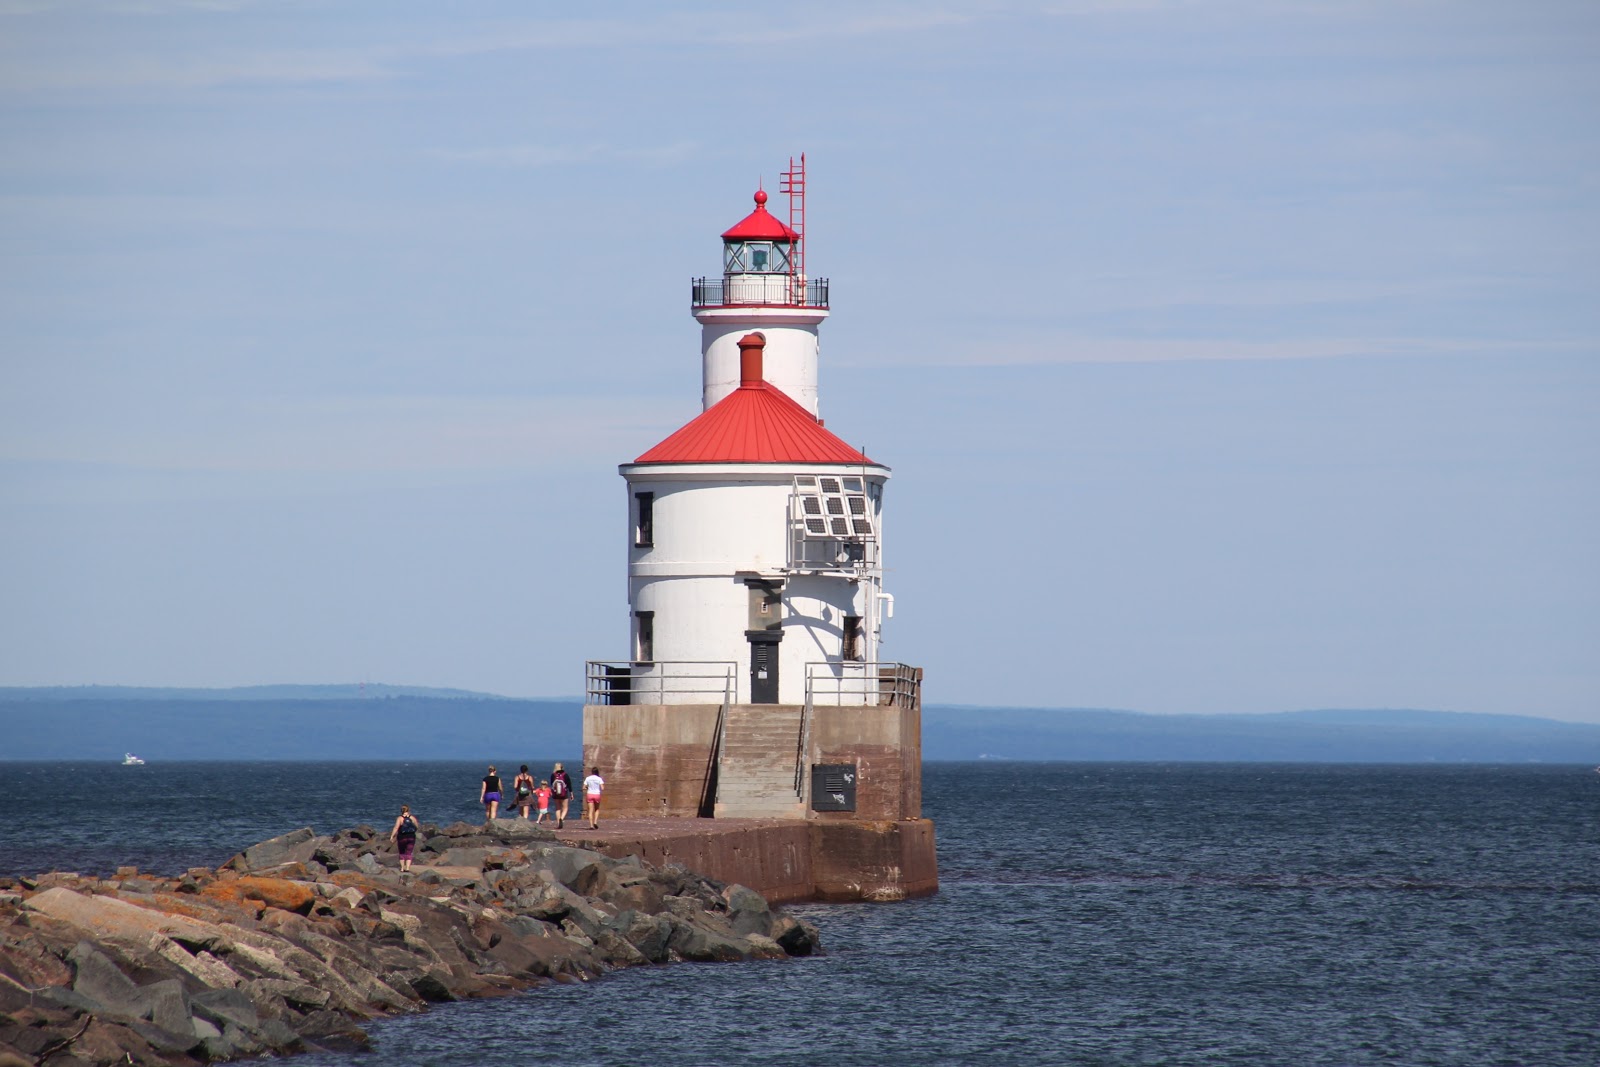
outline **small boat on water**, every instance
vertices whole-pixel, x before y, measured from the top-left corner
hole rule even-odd
[[[125,755],[121,765],[128,766],[143,765],[147,762],[129,751]]]

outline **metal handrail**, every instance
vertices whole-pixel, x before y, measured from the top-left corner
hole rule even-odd
[[[827,309],[829,305],[829,281],[825,278],[804,279],[803,283],[790,274],[749,275],[752,281],[740,281],[730,284],[726,278],[712,279],[704,277],[692,279],[691,302],[693,307],[786,306]]]
[[[727,720],[733,697],[731,673],[724,688],[723,701],[719,709],[702,790],[700,813],[702,817],[714,817],[716,793],[720,785],[722,755],[724,750]]]
[[[794,786],[797,797],[803,803],[805,799],[805,788],[808,783],[804,772],[809,746],[809,732],[813,706],[811,686],[808,679],[805,702],[803,706],[797,755]]]
[[[905,708],[920,708],[921,675],[917,668],[895,662],[828,661],[807,663],[806,668],[806,702],[808,707],[818,704],[833,705],[893,706]]]
[[[626,705],[638,703],[684,703],[707,702],[717,699],[727,702],[732,692],[735,666],[732,661],[586,661],[585,703],[593,705]],[[702,701],[685,700],[686,696],[710,698]]]

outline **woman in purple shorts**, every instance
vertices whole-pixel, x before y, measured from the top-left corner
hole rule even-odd
[[[482,786],[480,792],[480,801],[485,807],[487,821],[492,823],[496,817],[498,806],[502,796],[501,787],[501,781],[494,765],[489,765],[487,774],[482,780]]]
[[[402,810],[391,831],[390,839],[395,842],[399,854],[401,874],[410,873],[420,826],[408,805],[402,805]]]

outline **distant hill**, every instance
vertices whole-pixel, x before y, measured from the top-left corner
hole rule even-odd
[[[50,760],[119,759],[129,750],[150,761],[189,760],[400,760],[467,759],[510,764],[545,757],[581,759],[581,700],[532,700],[471,696],[375,696],[369,695],[318,699],[277,699],[260,696],[220,699],[207,695],[161,698],[18,699],[0,696],[0,759]]]
[[[943,705],[925,707],[923,717],[923,758],[933,760],[1001,759],[1111,761],[1353,762],[1600,763],[1600,725],[1569,723],[1531,717],[1416,710],[1315,710],[1252,715],[1155,715],[1107,709],[987,708]]]
[[[150,760],[378,760],[477,759],[503,764],[581,754],[581,699],[518,699],[471,692],[368,684],[331,686],[261,686],[227,690],[127,689],[119,687],[0,688],[0,760],[118,760],[128,750]],[[923,754],[928,761],[981,759],[1097,761],[1600,763],[1600,726],[1527,717],[1410,710],[1317,710],[1258,715],[1154,715],[1107,709],[1051,709],[929,705],[923,713]]]
[[[439,699],[510,699],[491,694],[455,689],[389,685],[372,683],[349,683],[328,685],[266,685],[226,688],[171,688],[91,685],[50,687],[0,687],[0,703],[15,701],[51,702],[93,700],[160,701],[250,701],[351,700],[405,696]]]

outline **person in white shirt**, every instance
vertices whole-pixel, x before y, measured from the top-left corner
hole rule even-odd
[[[591,768],[590,773],[583,781],[586,803],[585,812],[588,823],[591,829],[598,829],[599,821],[599,811],[604,783],[597,766]]]

